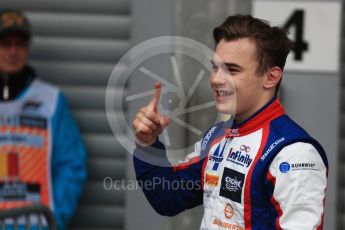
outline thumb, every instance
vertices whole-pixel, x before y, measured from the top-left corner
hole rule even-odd
[[[158,111],[158,106],[160,98],[161,90],[161,86],[160,82],[156,82],[155,85],[155,91],[151,100],[149,103],[149,108],[156,112]]]

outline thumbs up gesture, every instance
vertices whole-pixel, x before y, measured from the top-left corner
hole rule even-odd
[[[161,115],[158,109],[159,100],[160,100],[161,89],[161,85],[158,81],[155,84],[155,91],[153,96],[149,104],[141,108],[137,114],[133,122],[133,126],[134,134],[139,144],[151,145],[155,142],[157,138],[163,131],[166,126],[170,123],[170,119],[166,116]]]

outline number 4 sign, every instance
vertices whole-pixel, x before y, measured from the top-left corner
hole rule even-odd
[[[301,1],[255,0],[253,6],[253,16],[269,21],[270,24],[282,27],[289,31],[289,36],[294,43],[294,47],[287,60],[285,70],[292,71],[315,72],[339,72],[340,45],[341,29],[341,5],[340,1]]]

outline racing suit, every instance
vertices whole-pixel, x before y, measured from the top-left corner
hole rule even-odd
[[[12,208],[34,203],[41,203],[51,208],[57,222],[59,229],[64,229],[74,213],[86,179],[86,153],[78,129],[69,111],[66,99],[59,89],[34,77],[34,72],[28,66],[21,72],[8,77],[6,81],[0,77],[1,95],[6,95],[9,100],[0,100],[0,209]],[[9,219],[5,221],[9,227],[14,223]],[[25,220],[19,220],[19,226],[25,225]],[[30,223],[34,224],[38,221],[32,220]]]
[[[208,229],[265,230],[277,229],[300,230],[322,229],[327,181],[327,158],[322,146],[286,115],[278,98],[273,98],[269,103],[240,125],[230,125],[229,121],[219,123],[210,128],[200,141],[195,144],[195,151],[187,156],[187,161],[171,167],[159,166],[148,163],[145,159],[149,154],[160,154],[165,151],[164,145],[157,140],[152,146],[146,147],[137,146],[134,153],[134,165],[138,182],[142,186],[143,192],[154,209],[161,215],[172,216],[203,203],[204,207],[204,213],[200,229],[204,230]],[[166,181],[171,183],[176,182],[181,186],[168,187]],[[157,178],[165,183],[157,183]],[[151,182],[151,186],[144,186]],[[168,164],[168,159],[163,160]]]

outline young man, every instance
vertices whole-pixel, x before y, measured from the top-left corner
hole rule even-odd
[[[169,123],[169,119],[161,115],[157,109],[160,93],[160,85],[156,84],[156,92],[149,104],[141,109],[133,122],[134,131],[139,144],[135,151],[134,162],[137,178],[143,184],[161,178],[168,182],[179,181],[181,186],[177,189],[168,189],[166,184],[155,184],[154,190],[141,186],[147,198],[155,210],[162,215],[172,216],[203,203],[204,207],[204,214],[200,229],[266,229],[286,229],[301,230],[322,229],[324,210],[325,192],[327,181],[327,158],[322,146],[286,115],[277,95],[286,59],[292,45],[284,31],[277,27],[272,27],[264,21],[248,16],[237,15],[228,17],[223,24],[215,28],[213,33],[216,46],[213,63],[214,67],[210,82],[214,92],[217,110],[223,113],[233,113],[235,117],[234,124],[228,121],[219,123],[210,128],[204,137],[195,146],[195,151],[186,163],[172,167],[162,167],[149,164],[141,159],[151,153],[158,154],[164,151],[164,145],[156,138]],[[192,180],[196,186],[192,190],[183,185]]]
[[[59,89],[36,78],[33,69],[27,64],[31,35],[30,26],[28,20],[21,12],[12,10],[0,11],[0,209],[12,208],[35,203],[40,203],[50,207],[57,221],[59,229],[64,229],[74,213],[86,179],[85,150],[76,125],[70,114],[66,100]]]

